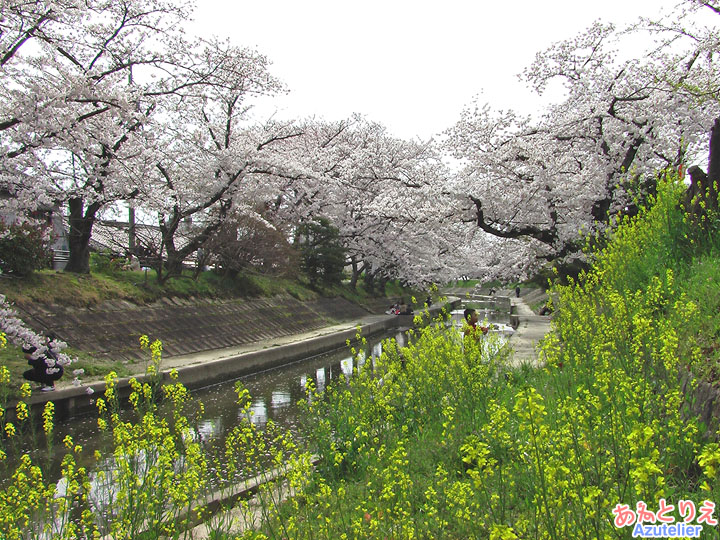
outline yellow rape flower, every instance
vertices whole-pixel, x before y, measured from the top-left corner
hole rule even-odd
[[[16,406],[16,415],[17,419],[21,422],[27,419],[29,414],[27,405],[24,401],[19,401]]]
[[[53,431],[54,423],[53,425],[54,415],[54,403],[51,401],[47,401],[45,405],[42,415],[43,419],[43,429],[47,436]]]

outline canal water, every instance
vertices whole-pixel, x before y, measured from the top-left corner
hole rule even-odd
[[[348,348],[302,360],[277,368],[193,391],[192,396],[203,403],[204,413],[196,428],[197,435],[203,442],[209,454],[218,454],[228,433],[247,416],[238,404],[235,386],[238,380],[250,392],[251,402],[249,420],[263,429],[269,420],[290,431],[297,437],[302,438],[298,402],[307,398],[305,389],[308,381],[312,381],[318,391],[322,392],[329,383],[342,375],[347,379],[353,376],[353,371],[381,354],[384,340],[394,338],[399,346],[406,345],[407,335],[402,329],[368,339],[367,347],[354,358]],[[65,451],[61,441],[69,434],[75,443],[83,446],[82,456],[89,462],[78,464],[90,466],[95,451],[99,450],[106,456],[108,435],[99,431],[97,424],[97,414],[85,417],[75,418],[55,426],[54,448],[49,448],[41,428],[39,435],[27,437],[23,444],[35,463],[41,463],[47,479],[58,479],[60,475],[61,461]],[[14,467],[12,458],[4,462],[0,480],[0,487],[5,486]],[[122,411],[123,420],[132,420],[134,412]],[[100,466],[106,469],[112,468],[112,463],[105,463]]]
[[[402,331],[396,331],[367,340],[367,348],[354,358],[349,349],[344,348],[335,352],[306,359],[274,369],[238,379],[249,392],[251,397],[250,421],[263,428],[269,419],[297,435],[301,435],[300,419],[297,405],[300,400],[307,399],[306,386],[309,381],[313,382],[318,392],[322,392],[329,383],[342,375],[347,379],[352,378],[354,368],[361,368],[367,361],[371,361],[382,353],[383,341],[393,337],[399,346],[405,345],[408,336]],[[236,403],[235,380],[208,387],[194,392],[195,396],[203,402],[205,409],[205,418],[198,426],[198,432],[205,441],[224,439],[224,435],[236,425],[244,413]]]

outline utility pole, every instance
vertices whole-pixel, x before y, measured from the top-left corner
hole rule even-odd
[[[130,254],[135,254],[136,240],[135,208],[130,206],[128,212],[129,227],[128,234],[128,246]]]
[[[128,242],[129,254],[136,255],[135,251],[136,243],[136,233],[135,212],[135,208],[129,204],[128,213],[128,221],[129,225],[128,234]],[[132,65],[128,66],[128,82],[129,86],[132,86],[133,82]],[[138,104],[136,108],[140,105]]]

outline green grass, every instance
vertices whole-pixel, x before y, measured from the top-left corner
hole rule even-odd
[[[146,277],[143,272],[117,271],[104,273],[96,272],[86,275],[74,274],[43,270],[24,278],[14,278],[4,277],[0,282],[0,293],[5,295],[11,302],[20,304],[33,303],[54,303],[78,307],[90,307],[109,300],[126,300],[140,305],[150,303],[165,297],[179,297],[183,298],[198,297],[228,298],[270,296],[281,294],[289,294],[301,300],[315,298],[319,294],[299,281],[267,276],[249,275],[239,275],[232,278],[224,277],[212,272],[204,272],[195,279],[189,274],[169,281],[162,286],[156,281],[154,271],[148,271]]]
[[[690,327],[681,329],[682,334],[694,337],[702,353],[702,362],[696,366],[696,372],[702,378],[711,382],[720,382],[720,256],[710,254],[691,262],[684,270],[680,269],[679,288],[697,307],[697,312]]]
[[[313,289],[303,276],[293,279],[249,273],[227,277],[211,271],[202,272],[195,280],[191,272],[161,285],[156,281],[155,271],[133,272],[104,264],[101,272],[96,268],[90,275],[83,275],[46,270],[38,271],[24,278],[0,277],[0,293],[6,296],[9,302],[22,306],[30,304],[57,304],[77,308],[93,307],[107,301],[122,300],[141,305],[148,304],[165,297],[196,298],[224,298],[270,297],[287,294],[301,301],[313,300],[319,297],[342,297],[359,304],[372,297],[360,284],[355,290],[346,285],[339,285]],[[138,373],[138,366],[111,360],[78,350],[67,349],[68,355],[78,360],[63,377],[62,381],[73,380],[72,370],[84,369],[81,379],[85,382],[101,379],[112,370],[122,377]],[[0,352],[0,364],[8,367],[12,380],[18,382],[16,389],[22,381],[22,373],[29,368],[20,348],[10,345]],[[394,283],[389,283],[386,290],[389,296],[404,296],[409,299],[414,293],[421,303],[427,296],[420,291],[405,289]],[[336,322],[327,320],[329,326]]]
[[[249,273],[241,273],[231,277],[221,275],[212,271],[201,272],[195,280],[191,271],[181,277],[170,280],[163,285],[157,282],[155,271],[134,272],[106,264],[87,275],[41,270],[23,278],[0,276],[0,293],[6,296],[8,301],[21,306],[34,303],[45,304],[57,304],[78,308],[92,307],[107,301],[122,300],[141,305],[148,304],[165,297],[196,298],[224,298],[270,297],[287,294],[301,301],[313,300],[319,297],[342,297],[359,304],[378,295],[370,295],[360,284],[353,290],[347,284],[312,288],[303,275],[295,279]],[[100,378],[112,370],[122,377],[138,371],[125,364],[91,356],[87,352],[68,350],[69,355],[78,358],[77,364],[73,364],[73,369],[85,369],[82,379],[86,381]],[[0,353],[0,364],[8,365],[13,380],[21,380],[22,372],[29,368],[19,348],[10,346]],[[422,291],[404,288],[393,281],[386,286],[386,294],[391,297],[403,296],[409,300],[414,294],[421,304],[427,296]]]
[[[135,272],[110,268],[84,275],[42,270],[24,278],[3,276],[0,280],[0,293],[6,296],[9,301],[20,305],[30,303],[54,303],[77,307],[91,307],[110,300],[126,300],[140,305],[154,302],[165,297],[233,298],[254,297],[270,297],[286,293],[303,302],[323,296],[328,297],[341,296],[351,301],[359,303],[368,298],[379,297],[405,297],[409,300],[414,295],[421,305],[428,294],[422,290],[403,287],[395,282],[388,282],[384,295],[376,290],[372,294],[365,290],[360,282],[354,290],[345,284],[328,286],[311,287],[308,280],[301,276],[295,279],[249,273],[241,273],[231,277],[221,275],[211,271],[202,272],[195,280],[191,271],[162,285],[157,282],[155,271]]]

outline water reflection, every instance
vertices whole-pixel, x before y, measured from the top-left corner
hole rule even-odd
[[[199,422],[196,428],[196,430],[201,440],[208,440],[216,438],[221,434],[223,430],[221,418],[212,418],[210,419],[204,419]]]
[[[271,401],[271,407],[275,409],[287,407],[291,405],[291,396],[288,388],[278,388],[272,392]]]
[[[404,332],[397,332],[369,341],[366,351],[360,351],[354,359],[345,348],[337,352],[312,358],[240,379],[249,392],[253,400],[249,410],[253,424],[262,427],[270,420],[296,432],[299,423],[297,402],[308,399],[306,391],[308,381],[313,384],[318,392],[324,392],[331,380],[341,376],[349,380],[353,376],[355,369],[362,369],[366,362],[366,358],[374,359],[382,354],[383,339],[392,338],[402,347],[407,343],[407,337]],[[221,418],[243,418],[244,414],[236,402],[235,381],[229,381],[218,385],[196,391],[194,395],[204,403],[206,415],[204,426],[203,437],[222,438],[225,431],[233,427],[232,422],[222,423]]]
[[[407,342],[404,333],[394,333],[370,340],[366,351],[361,351],[357,358],[351,357],[345,348],[334,353],[300,361],[283,367],[242,378],[242,382],[251,394],[252,402],[247,412],[238,404],[234,380],[193,392],[194,397],[203,402],[205,412],[202,419],[196,424],[194,436],[201,440],[210,454],[221,455],[226,435],[240,421],[247,418],[258,427],[264,427],[270,419],[302,438],[297,402],[309,399],[306,390],[307,383],[312,382],[320,393],[337,377],[352,378],[355,369],[362,369],[366,362],[366,357],[373,359],[382,353],[382,339],[394,338],[401,347]],[[68,434],[85,449],[79,459],[81,465],[108,471],[114,470],[114,464],[107,461],[96,465],[92,457],[95,450],[99,450],[105,455],[110,434],[98,432],[96,416],[74,419],[66,423],[56,425],[55,436],[59,442]],[[28,439],[27,446],[32,449],[32,460],[37,463],[46,462],[46,478],[60,478],[61,461],[63,452],[48,452]],[[102,501],[112,489],[105,485],[93,485],[94,497]],[[13,466],[6,460],[4,478],[0,478],[0,486],[8,481]],[[124,421],[136,419],[132,411],[123,411],[122,416]],[[91,473],[92,484],[100,482],[95,473]],[[110,473],[102,483],[112,482]]]
[[[267,408],[263,399],[259,398],[253,401],[248,411],[250,421],[255,424],[262,426],[266,424],[268,419]],[[243,419],[244,414],[243,410],[239,409],[238,419]]]
[[[319,392],[323,392],[325,388],[325,368],[320,368],[316,370],[316,374],[315,378],[317,391]]]
[[[346,379],[349,379],[353,374],[353,362],[351,357],[341,360],[340,365],[341,370]]]

